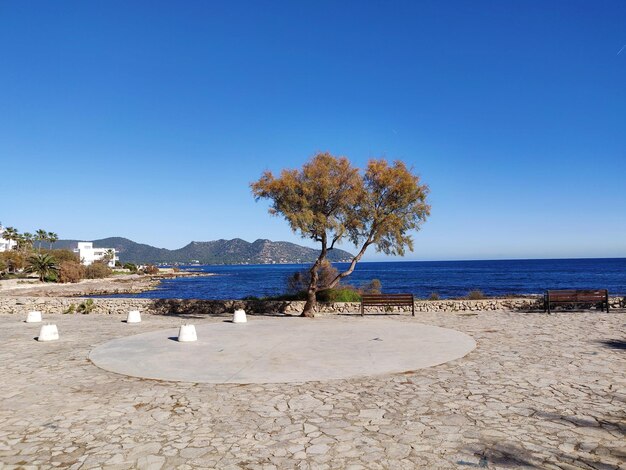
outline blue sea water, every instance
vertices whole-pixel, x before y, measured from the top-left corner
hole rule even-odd
[[[475,288],[490,296],[499,296],[511,294],[541,294],[547,289],[581,289],[608,288],[610,295],[626,295],[626,258],[608,259],[503,260],[487,261],[395,262],[360,262],[351,276],[346,279],[346,283],[359,287],[367,284],[373,279],[380,279],[384,293],[412,293],[419,298],[425,298],[436,292],[441,298],[462,297]],[[216,275],[208,277],[178,278],[162,281],[157,290],[122,296],[145,298],[221,299],[239,299],[249,296],[262,297],[284,293],[287,277],[297,271],[306,269],[306,265],[235,265],[231,266],[194,266],[183,269],[212,273]],[[336,263],[339,270],[348,266],[344,263]]]

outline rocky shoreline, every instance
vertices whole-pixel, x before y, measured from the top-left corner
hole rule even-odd
[[[155,289],[162,280],[183,277],[201,277],[212,276],[212,273],[196,272],[182,272],[169,272],[152,275],[144,275],[134,274],[113,276],[103,279],[93,279],[83,280],[77,283],[58,284],[54,283],[42,283],[36,280],[28,279],[17,279],[0,281],[0,297],[85,297],[98,295],[135,294]]]
[[[250,314],[271,315],[277,314],[298,315],[302,312],[304,305],[303,301],[270,301],[167,299],[121,298],[95,298],[93,302],[92,314],[109,315],[125,315],[131,310],[138,310],[147,314],[174,316],[185,318],[198,318],[206,316],[229,316],[237,309],[241,308]],[[415,301],[416,316],[426,313],[434,313],[447,314],[451,313],[470,314],[477,312],[543,312],[543,302],[541,298],[521,298],[517,299],[451,300],[433,301]],[[40,311],[45,314],[57,314],[75,311],[76,307],[88,297],[12,296],[0,297],[0,314],[14,314],[26,316],[27,312],[34,310]],[[317,303],[316,314],[320,316],[331,315],[360,314],[360,302],[338,302],[336,303]],[[366,314],[410,314],[410,307],[396,307],[388,309],[376,308],[366,311]],[[626,309],[626,303],[622,297],[610,298],[611,311]]]

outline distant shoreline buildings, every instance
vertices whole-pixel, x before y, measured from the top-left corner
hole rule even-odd
[[[73,251],[79,255],[80,261],[82,264],[88,266],[99,260],[108,259],[108,266],[113,268],[118,260],[115,248],[93,248],[93,242],[78,242],[77,247]]]
[[[9,251],[13,249],[17,246],[17,244],[14,240],[10,240],[3,238],[3,235],[5,231],[5,229],[1,224],[0,227],[0,252]]]

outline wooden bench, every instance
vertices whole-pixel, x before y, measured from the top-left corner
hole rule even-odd
[[[364,313],[365,307],[392,307],[411,306],[412,316],[415,316],[414,303],[414,298],[413,294],[363,294],[361,300],[361,314],[363,317]]]
[[[600,305],[602,311],[606,306],[606,312],[609,313],[608,290],[606,289],[601,289],[597,290],[548,290],[544,295],[544,311],[551,313],[551,305],[568,304],[593,304]]]

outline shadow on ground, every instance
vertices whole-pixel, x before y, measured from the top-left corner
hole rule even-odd
[[[150,310],[159,315],[170,316],[190,319],[208,317],[230,317],[236,309],[244,309],[248,315],[269,316],[285,316],[284,311],[290,303],[286,302],[274,302],[270,305],[266,302],[249,300],[243,301],[219,301],[188,299],[155,299],[150,306]],[[268,307],[271,311],[267,313]]]
[[[622,350],[626,350],[626,340],[623,340],[614,339],[610,340],[606,340],[598,341],[598,343],[603,345],[608,348]]]

